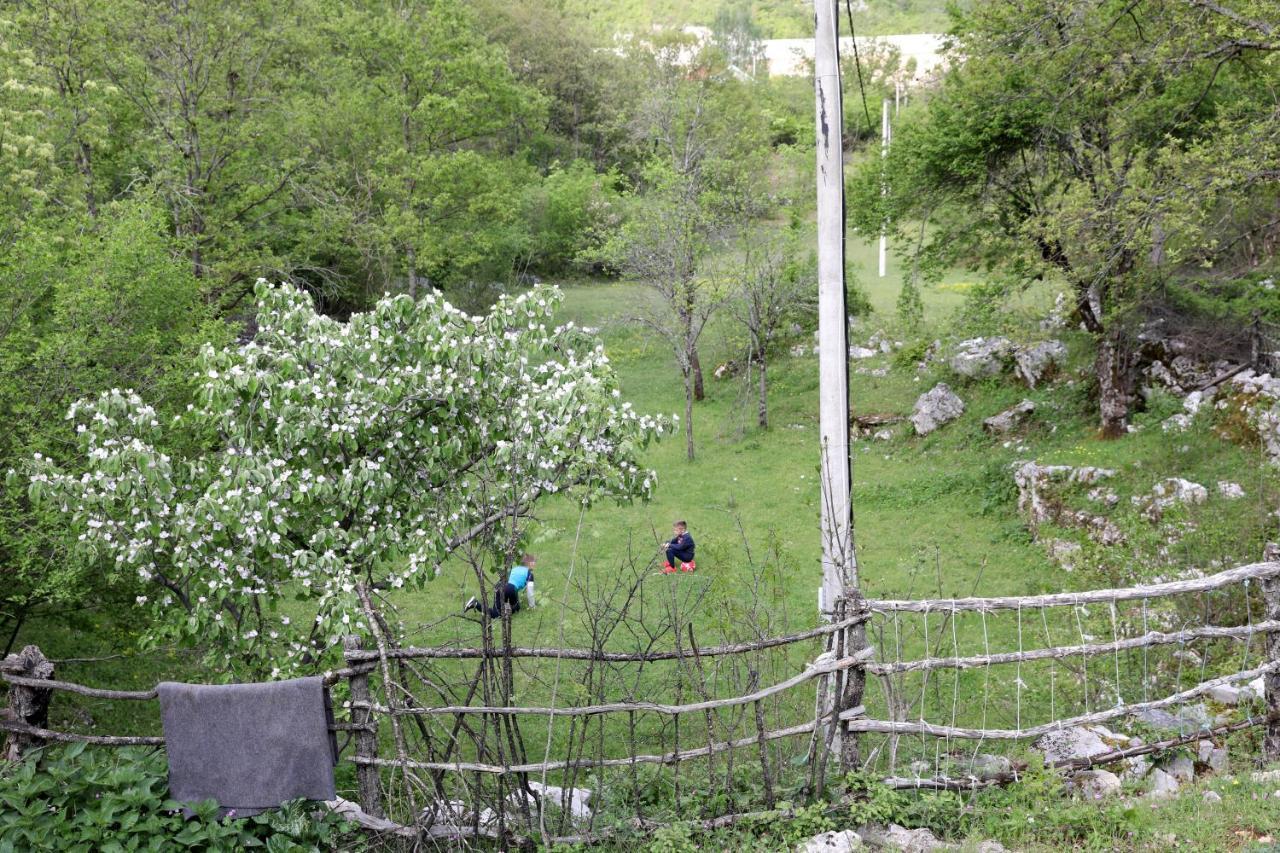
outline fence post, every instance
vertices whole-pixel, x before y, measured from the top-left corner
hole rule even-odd
[[[844,688],[838,703],[840,713],[857,707],[862,703],[866,679],[866,670],[864,664],[860,662],[847,670],[844,680]],[[848,731],[848,721],[839,721],[841,753],[841,770],[846,773],[858,770],[861,766],[858,733]],[[844,656],[853,656],[867,647],[865,622],[860,622],[845,629]],[[841,618],[848,618],[865,610],[865,600],[858,588],[854,587],[845,592]]]
[[[1264,758],[1269,761],[1280,760],[1280,670],[1273,670],[1264,676],[1264,693],[1267,712],[1267,722],[1263,747]],[[1280,576],[1274,575],[1263,579],[1262,584],[1266,611],[1264,617],[1269,620],[1280,620]],[[1265,645],[1268,662],[1273,664],[1280,661],[1280,632],[1271,632],[1266,635]],[[1268,543],[1264,550],[1264,560],[1270,562],[1280,562],[1280,544]]]
[[[51,690],[11,684],[9,703],[6,716],[15,722],[43,728],[47,725],[49,703],[52,694]],[[55,665],[45,657],[36,645],[28,645],[18,653],[9,655],[0,662],[0,671],[25,678],[38,679],[52,679]],[[12,732],[7,739],[3,754],[8,760],[16,761],[21,759],[25,751],[38,747],[43,743],[39,738],[21,732]]]
[[[364,708],[363,718],[358,718],[359,709],[355,708],[355,702],[371,703],[367,672],[355,672],[349,678],[352,705],[351,722],[370,728],[361,728],[355,732],[356,758],[377,758],[377,744],[376,719],[371,708]],[[361,809],[367,814],[380,818],[386,817],[382,809],[379,768],[374,764],[357,763],[356,768],[358,787],[358,798]],[[364,661],[351,661],[350,654],[361,649],[360,637],[349,635],[342,640],[347,667],[355,669],[365,665]]]

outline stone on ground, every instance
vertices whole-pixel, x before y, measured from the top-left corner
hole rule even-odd
[[[1030,388],[1035,388],[1042,378],[1055,366],[1061,364],[1065,359],[1068,350],[1061,341],[1051,340],[1018,349],[1014,354],[1015,372]]]
[[[1211,790],[1207,790],[1202,793],[1202,800],[1208,803],[1222,803],[1222,797],[1216,792]]]
[[[1178,756],[1168,762],[1161,768],[1180,783],[1188,783],[1194,780],[1194,763],[1192,759],[1186,756]]]
[[[1121,790],[1121,780],[1114,774],[1106,770],[1097,769],[1093,770],[1085,770],[1078,772],[1072,777],[1070,787],[1086,798],[1096,800],[1119,794]]]
[[[1011,432],[1026,422],[1035,410],[1035,403],[1029,400],[1024,400],[1017,405],[984,420],[983,425],[986,431],[993,434],[1002,434]]]
[[[906,853],[928,853],[935,850],[950,850],[959,849],[957,846],[940,841],[930,830],[924,828],[911,830],[895,824],[891,824],[887,827],[878,825],[866,825],[859,828],[858,832],[865,844],[874,849],[882,849],[902,851]]]
[[[1179,788],[1179,783],[1176,778],[1159,768],[1155,768],[1149,776],[1148,795],[1158,799],[1175,796]]]
[[[1076,726],[1045,734],[1033,743],[1033,747],[1043,753],[1047,763],[1058,762],[1091,757],[1113,751],[1115,747],[1109,745],[1096,731],[1080,726]]]
[[[862,838],[853,830],[823,832],[799,844],[795,849],[797,853],[846,853],[863,847]]]
[[[916,402],[911,419],[918,435],[927,435],[943,425],[961,416],[964,411],[964,402],[944,383],[940,383],[932,389],[919,397]]]
[[[961,341],[949,362],[952,371],[961,376],[972,379],[983,378],[999,374],[1003,369],[1007,358],[1012,350],[1012,343],[1005,337],[980,338]]]
[[[1245,497],[1245,493],[1240,484],[1230,481],[1218,481],[1217,486],[1218,495],[1226,499],[1239,499]]]

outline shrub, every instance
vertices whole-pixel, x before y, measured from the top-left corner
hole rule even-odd
[[[49,747],[0,772],[0,853],[29,850],[85,851],[164,850],[181,847],[209,850],[263,848],[273,853],[359,848],[359,839],[349,833],[346,820],[329,812],[315,818],[309,805],[298,800],[281,808],[248,818],[215,819],[216,804],[211,801],[196,806],[194,818],[185,820],[179,804],[167,797],[165,759],[160,751],[141,748],[87,750],[82,742],[65,747]]]

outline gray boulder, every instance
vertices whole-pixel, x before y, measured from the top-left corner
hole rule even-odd
[[[1114,774],[1105,770],[1095,769],[1077,772],[1072,778],[1070,785],[1071,789],[1087,799],[1097,800],[1119,794],[1121,790],[1121,780]]]
[[[1217,484],[1217,490],[1220,496],[1226,499],[1240,499],[1245,497],[1245,493],[1240,484],[1230,481],[1219,481]]]
[[[842,853],[863,848],[862,838],[853,830],[825,832],[814,836],[798,845],[795,849],[796,853]]]
[[[898,850],[907,853],[928,853],[935,850],[955,850],[957,846],[940,841],[930,830],[924,828],[911,830],[895,824],[891,824],[886,827],[878,825],[866,825],[859,828],[857,832],[868,846],[874,849]]]
[[[932,389],[919,397],[916,401],[911,419],[918,435],[927,435],[943,425],[961,416],[965,409],[963,401],[944,383],[940,383]]]
[[[1177,780],[1180,783],[1190,783],[1194,778],[1194,763],[1192,759],[1186,756],[1178,756],[1165,764],[1161,769]]]
[[[960,342],[949,361],[949,365],[952,371],[961,376],[972,379],[994,376],[1001,372],[1013,348],[1010,341],[1003,337],[970,339]]]
[[[986,431],[993,434],[1003,434],[1011,432],[1019,427],[1027,421],[1035,410],[1035,403],[1029,400],[1023,400],[1017,405],[998,414],[983,420],[983,426]]]
[[[1050,369],[1062,363],[1067,356],[1067,348],[1061,341],[1051,340],[1025,347],[1018,348],[1014,353],[1015,373],[1031,388],[1035,388]]]
[[[1138,720],[1158,730],[1176,732],[1180,734],[1187,734],[1197,730],[1210,728],[1213,722],[1204,703],[1180,707],[1176,714],[1160,709],[1144,709],[1133,714]]]
[[[1214,791],[1210,790],[1203,791],[1202,798],[1205,803],[1221,803],[1222,799],[1221,795]]]
[[[1147,792],[1150,797],[1158,799],[1168,798],[1176,795],[1179,788],[1179,782],[1171,775],[1156,767],[1149,776]]]
[[[1033,743],[1033,747],[1043,753],[1047,763],[1091,757],[1113,751],[1114,747],[1106,743],[1099,734],[1088,728],[1077,726],[1045,734]]]

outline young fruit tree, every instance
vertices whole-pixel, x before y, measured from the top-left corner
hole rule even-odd
[[[756,232],[747,232],[744,236],[735,291],[729,302],[729,310],[749,335],[747,361],[757,369],[757,422],[761,429],[768,429],[768,396],[767,361],[769,347],[774,344],[787,323],[817,315],[816,261],[811,252],[802,253],[795,233],[773,238]]]
[[[708,321],[725,301],[725,288],[720,278],[708,274],[707,259],[721,238],[722,221],[716,211],[709,209],[698,182],[653,164],[647,172],[651,184],[646,194],[634,200],[625,223],[604,248],[628,277],[644,284],[657,298],[650,300],[653,309],[639,313],[634,319],[671,347],[684,385],[684,428],[688,461],[694,460],[693,401],[701,399],[698,345]]]
[[[470,544],[509,557],[521,534],[521,524],[541,496],[567,492],[585,505],[602,498],[628,499],[649,494],[655,475],[637,464],[638,453],[665,423],[637,413],[620,399],[616,378],[600,343],[572,325],[550,326],[560,292],[547,286],[500,300],[486,317],[470,317],[429,292],[416,302],[405,296],[387,297],[343,323],[317,313],[310,297],[293,286],[256,285],[258,330],[243,346],[204,349],[198,358],[193,405],[167,423],[133,391],[113,390],[71,408],[87,473],[69,475],[57,460],[37,456],[28,470],[32,498],[50,501],[75,521],[83,545],[104,561],[135,571],[151,588],[137,603],[153,609],[155,626],[147,640],[197,643],[234,662],[277,675],[321,658],[345,634],[365,632],[359,599],[371,589],[413,587],[432,579],[453,551]]]

